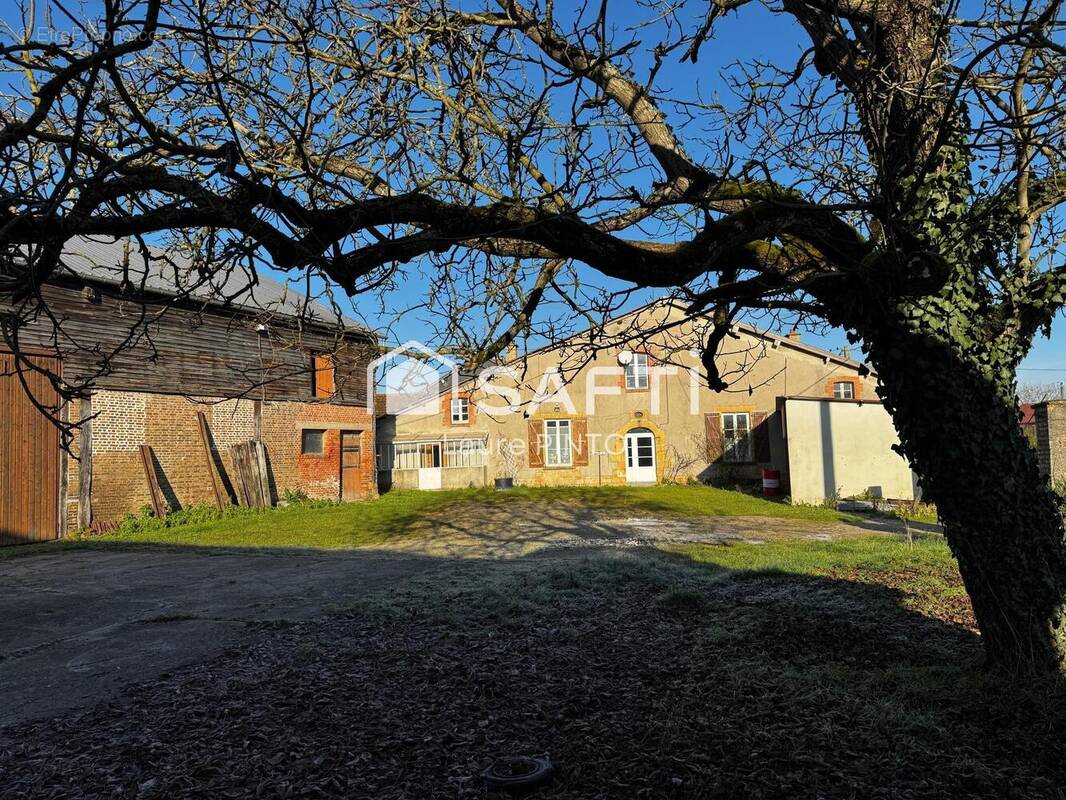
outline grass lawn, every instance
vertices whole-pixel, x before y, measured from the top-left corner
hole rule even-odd
[[[464,566],[363,600],[334,616],[271,630],[255,644],[217,662],[141,686],[132,695],[88,713],[23,727],[0,752],[0,769],[11,797],[207,797],[266,796],[374,797],[378,800],[486,797],[479,776],[496,755],[548,753],[558,767],[555,784],[535,797],[556,798],[1057,798],[1066,787],[1066,691],[1059,683],[1007,682],[981,670],[981,647],[946,547],[932,537],[910,545],[889,536],[863,536],[836,542],[789,542],[606,552]]]
[[[762,516],[832,522],[848,517],[830,509],[792,506],[737,492],[702,486],[658,486],[650,487],[552,488],[519,488],[504,493],[482,488],[433,492],[404,491],[390,492],[373,501],[331,505],[299,505],[256,512],[239,509],[220,519],[195,520],[196,512],[189,514],[194,520],[170,527],[151,520],[101,536],[74,536],[62,542],[0,549],[0,559],[62,548],[86,548],[139,544],[214,547],[305,548],[355,548],[381,544],[433,530],[421,524],[429,514],[460,515],[476,507],[498,508],[515,503],[538,503],[565,504],[620,514],[678,517],[711,516]]]

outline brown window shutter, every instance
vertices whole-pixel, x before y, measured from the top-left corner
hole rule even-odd
[[[335,393],[335,370],[332,357],[328,355],[314,355],[313,360],[313,393],[315,398],[329,398]]]
[[[451,412],[451,393],[442,395],[441,399],[442,419],[442,423],[444,427],[452,427]]]
[[[538,420],[528,420],[528,458],[530,467],[543,467],[544,463],[542,449],[543,425],[542,421]]]
[[[574,466],[588,466],[589,460],[588,426],[587,419],[582,417],[571,420],[572,434],[573,462]]]
[[[705,413],[706,454],[709,462],[713,463],[718,461],[722,458],[723,452],[723,447],[720,414],[716,413]]]
[[[753,442],[754,460],[760,463],[766,463],[771,462],[770,435],[768,419],[768,412],[754,412],[751,416]]]

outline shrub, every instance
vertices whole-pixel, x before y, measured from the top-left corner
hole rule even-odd
[[[1066,474],[1053,481],[1051,487],[1055,494],[1057,495],[1060,505],[1066,514]]]
[[[303,489],[286,489],[282,494],[281,500],[288,505],[299,505],[311,502],[310,496]]]

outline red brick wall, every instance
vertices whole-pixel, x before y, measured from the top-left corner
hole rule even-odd
[[[157,479],[169,506],[176,508],[215,502],[212,480],[205,463],[196,414],[204,411],[211,434],[214,460],[225,493],[230,494],[233,471],[228,449],[234,444],[254,438],[253,400],[214,401],[177,396],[98,391],[94,396],[93,451],[93,519],[117,522],[127,513],[138,513],[150,500],[138,447],[145,443],[153,449]],[[288,490],[302,490],[314,498],[339,500],[339,448],[340,428],[361,430],[362,464],[359,479],[362,497],[375,496],[373,415],[363,406],[269,401],[262,404],[262,432],[277,496]],[[304,456],[300,454],[302,426],[326,428],[323,456]],[[68,497],[78,498],[78,463],[71,458]],[[77,502],[69,512],[76,528]],[[77,420],[79,412],[75,403],[70,417]]]
[[[270,455],[272,471],[279,495],[287,489],[301,489],[314,498],[335,500],[339,498],[340,486],[340,427],[362,430],[361,443],[362,447],[361,494],[366,497],[376,496],[376,478],[374,472],[374,437],[373,416],[364,406],[345,406],[326,404],[283,403],[264,404],[262,420],[263,440]],[[322,455],[301,455],[301,432],[304,427],[325,429]]]

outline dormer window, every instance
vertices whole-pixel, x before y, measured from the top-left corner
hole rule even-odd
[[[836,399],[850,400],[854,399],[855,389],[853,382],[849,381],[838,381],[833,383],[833,397]]]

